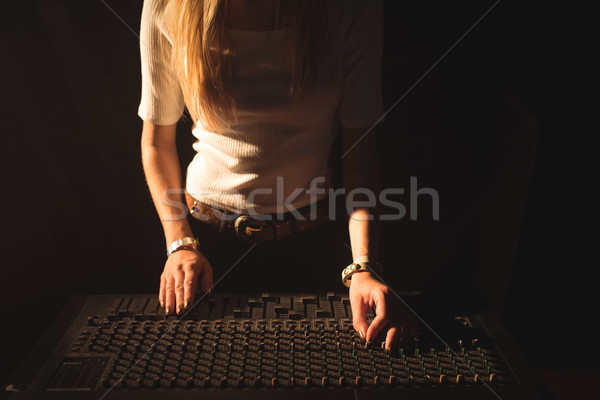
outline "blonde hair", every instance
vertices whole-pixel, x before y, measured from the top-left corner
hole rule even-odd
[[[236,106],[228,91],[232,76],[231,62],[225,30],[227,0],[168,0],[165,10],[165,18],[172,37],[173,49],[171,63],[180,83],[187,107],[194,124],[199,121],[207,128],[218,132],[229,128],[236,119]],[[290,58],[291,69],[290,96],[294,96],[313,85],[316,80],[318,58],[327,58],[326,46],[329,42],[325,9],[326,0],[277,0],[277,15],[283,1],[287,9],[283,18],[276,18],[276,29],[285,26],[291,28],[291,41],[287,54]]]

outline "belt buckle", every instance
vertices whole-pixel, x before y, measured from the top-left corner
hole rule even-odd
[[[255,224],[253,226],[249,224],[251,218],[249,215],[243,214],[236,218],[234,224],[234,228],[237,235],[245,239],[252,239],[252,235],[262,231],[264,225],[259,225],[257,228]]]

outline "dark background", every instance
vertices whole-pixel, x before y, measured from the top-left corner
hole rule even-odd
[[[419,219],[384,224],[381,255],[397,288],[408,290],[434,286],[450,278],[464,284],[468,291],[484,293],[486,301],[500,311],[503,321],[529,361],[559,396],[586,398],[584,386],[597,379],[597,290],[600,279],[598,193],[600,134],[593,118],[597,106],[592,59],[598,48],[588,11],[547,4],[501,2],[401,100],[379,129],[385,186],[408,188],[411,175],[417,177],[419,187],[433,187],[440,195],[440,221],[432,221],[428,196],[419,198]],[[100,1],[37,0],[4,2],[1,16],[0,63],[3,193],[3,258],[0,276],[2,349],[1,382],[42,334],[73,293],[156,292],[164,260],[164,237],[145,183],[140,156],[141,121],[137,115],[140,91],[139,43],[137,37],[142,1],[106,1],[122,21]],[[389,108],[492,6],[493,2],[410,2],[385,0],[384,97]],[[190,123],[183,121],[179,125],[182,165],[192,158]]]

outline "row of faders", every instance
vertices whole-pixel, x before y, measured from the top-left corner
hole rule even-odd
[[[324,296],[300,296],[262,294],[255,297],[219,295],[200,301],[191,312],[182,317],[166,316],[154,298],[118,299],[106,315],[91,315],[67,356],[103,357],[106,362],[94,364],[99,371],[99,387],[132,389],[299,388],[332,387],[394,387],[412,385],[438,385],[493,384],[511,379],[500,359],[482,333],[471,327],[466,319],[450,319],[436,326],[437,334],[423,330],[419,336],[403,343],[391,351],[384,349],[381,339],[366,344],[352,328],[350,307],[346,296],[330,293]],[[67,384],[58,373],[50,383],[50,388],[62,388]],[[443,343],[437,335],[447,338]]]

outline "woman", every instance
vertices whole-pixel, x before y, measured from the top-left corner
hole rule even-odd
[[[331,221],[324,221],[324,215],[336,202],[328,189],[334,188],[330,156],[337,131],[341,135],[343,158],[342,166],[343,186],[348,197],[353,188],[352,200],[360,206],[348,209],[346,229],[354,259],[363,269],[349,271],[349,288],[355,329],[368,342],[383,330],[388,348],[400,338],[402,325],[415,329],[411,319],[394,302],[390,290],[377,279],[374,263],[365,263],[376,256],[377,228],[377,207],[367,201],[367,189],[376,194],[379,186],[375,132],[367,132],[383,115],[380,82],[380,64],[382,41],[382,1],[262,0],[145,0],[141,23],[142,95],[138,113],[144,121],[142,136],[142,158],[148,185],[165,232],[166,245],[170,253],[161,276],[159,299],[167,313],[183,313],[193,302],[197,281],[205,293],[213,287],[213,268],[225,288],[296,289],[311,292],[338,276],[345,265],[330,265],[336,257],[333,244],[339,250],[344,243]],[[182,214],[181,173],[175,143],[176,125],[186,106],[193,120],[194,149],[198,152],[187,168],[185,201],[196,219],[197,241],[186,216]],[[365,314],[374,305],[377,314],[369,327]]]

